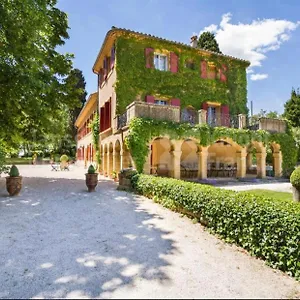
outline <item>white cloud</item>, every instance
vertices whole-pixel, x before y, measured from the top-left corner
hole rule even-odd
[[[250,79],[254,81],[261,80],[268,78],[268,74],[262,74],[256,73],[258,74],[252,74],[250,75]]]
[[[212,24],[204,28],[200,33],[200,34],[204,31],[210,31],[216,33],[216,38],[223,53],[247,60],[251,62],[250,70],[255,67],[261,67],[263,61],[267,58],[266,53],[270,51],[275,51],[279,49],[282,43],[288,41],[291,35],[291,32],[295,30],[300,24],[300,22],[293,22],[286,20],[265,19],[261,20],[254,20],[248,24],[241,23],[235,24],[230,23],[232,14],[228,13],[222,16],[222,19],[219,25]],[[251,79],[256,78],[254,74],[249,78],[252,80],[260,80],[268,77],[260,78],[260,75],[267,75],[265,74],[257,74],[259,79]]]

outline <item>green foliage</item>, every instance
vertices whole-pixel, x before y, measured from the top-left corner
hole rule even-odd
[[[0,139],[0,176],[2,172],[6,172],[8,171],[8,167],[5,165],[6,161],[6,150],[3,145],[3,144]]]
[[[57,0],[38,1],[34,0],[1,0],[0,5],[0,18],[1,22],[0,39],[0,136],[9,146],[18,147],[21,143],[41,141],[45,142],[45,135],[58,133],[55,130],[61,112],[65,110],[68,115],[69,110],[80,105],[77,97],[81,90],[74,88],[75,78],[71,76],[73,55],[58,53],[58,48],[63,45],[68,37],[68,24],[67,15],[56,7]]]
[[[91,164],[88,169],[88,174],[95,174],[96,171],[94,166]]]
[[[143,175],[137,175],[132,178],[132,183],[137,192],[148,197],[161,204],[176,211],[190,215],[199,219],[201,223],[206,225],[214,232],[226,240],[227,242],[234,243],[244,248],[252,254],[265,260],[270,265],[300,279],[300,267],[299,263],[300,249],[300,205],[291,201],[286,201],[226,190],[204,185],[181,181],[175,179],[165,178]]]
[[[290,179],[291,184],[296,188],[300,190],[300,167],[297,167],[292,173]]]
[[[96,150],[96,156],[97,166],[98,168],[101,163],[101,159],[100,148],[99,142],[100,126],[99,121],[100,123],[98,112],[95,116],[94,120],[91,122],[90,127],[92,130],[92,142]]]
[[[280,144],[283,158],[283,167],[285,174],[290,174],[290,170],[293,170],[295,163],[296,163],[297,151],[293,137],[287,133],[279,133],[271,134],[268,132],[261,130],[256,131],[245,129],[239,129],[223,127],[210,127],[206,125],[199,125],[193,126],[188,123],[177,123],[152,119],[136,118],[129,123],[129,133],[126,137],[125,142],[131,153],[132,157],[135,162],[138,171],[142,173],[145,161],[149,151],[149,143],[153,138],[167,136],[175,140],[194,138],[199,141],[199,146],[207,146],[212,144],[220,138],[230,138],[241,146],[248,146],[252,141],[263,142],[266,146],[268,143],[275,142]]]
[[[127,179],[131,179],[134,176],[138,174],[138,172],[136,170],[129,168],[125,169],[123,169],[119,172]]]
[[[215,38],[215,34],[207,31],[205,32],[203,32],[200,36],[197,43],[198,47],[202,49],[212,51],[218,53],[222,53],[219,48],[219,46]]]
[[[215,54],[211,54],[209,58],[202,53],[199,49],[188,47],[175,45],[171,42],[154,39],[138,39],[128,35],[117,38],[116,43],[116,50],[117,62],[116,66],[117,74],[116,92],[118,98],[116,111],[118,115],[124,113],[127,106],[139,97],[144,100],[145,95],[154,95],[171,98],[180,98],[182,108],[192,105],[197,110],[201,108],[203,102],[210,101],[219,102],[223,104],[229,104],[230,110],[232,114],[247,113],[247,86],[246,69],[248,63]],[[172,73],[168,71],[161,71],[150,68],[146,68],[145,48],[150,47],[159,50],[167,50],[175,53],[179,56],[178,73]],[[217,69],[221,68],[224,63],[227,67],[227,82],[222,82],[219,80],[202,79],[200,75],[200,64],[202,60],[207,60],[215,64]],[[186,62],[192,60],[196,67],[195,70],[186,67]]]
[[[285,108],[284,115],[290,122],[293,127],[300,127],[300,94],[299,90],[295,91],[294,88],[291,93],[291,97],[285,104]]]
[[[19,177],[19,172],[18,168],[14,165],[12,165],[10,169],[9,176],[12,177]]]
[[[67,162],[69,159],[69,157],[65,154],[63,154],[60,158],[60,162]]]

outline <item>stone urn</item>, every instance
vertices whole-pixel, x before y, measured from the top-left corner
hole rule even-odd
[[[19,171],[17,167],[14,165],[13,165],[10,170],[9,175],[10,176],[6,177],[6,189],[10,196],[17,196],[20,192],[22,188],[22,176],[19,175]]]
[[[86,178],[86,185],[88,189],[88,192],[94,192],[96,187],[98,183],[98,173],[96,173],[96,171],[93,165],[90,165],[89,170],[88,168],[88,173],[85,174]]]

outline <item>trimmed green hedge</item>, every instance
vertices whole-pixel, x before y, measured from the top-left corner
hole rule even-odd
[[[132,185],[137,192],[150,198],[173,210],[197,217],[201,222],[223,238],[228,242],[235,243],[249,251],[253,255],[265,259],[268,264],[300,279],[300,205],[291,201],[279,200],[226,190],[206,185],[202,185],[169,178],[164,178],[138,174],[132,178]]]

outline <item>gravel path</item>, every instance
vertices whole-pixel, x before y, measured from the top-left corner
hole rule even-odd
[[[24,178],[23,190],[19,197],[11,198],[6,196],[4,177],[0,179],[0,298],[178,298],[292,298],[300,295],[300,285],[295,280],[280,272],[272,270],[261,261],[249,256],[240,249],[226,244],[204,230],[201,225],[192,223],[189,219],[166,209],[148,199],[116,190],[116,184],[101,178],[96,193],[87,194],[83,177],[83,171],[74,167],[70,172],[49,172],[49,166],[25,166],[20,168],[23,176],[40,176],[45,178]]]

